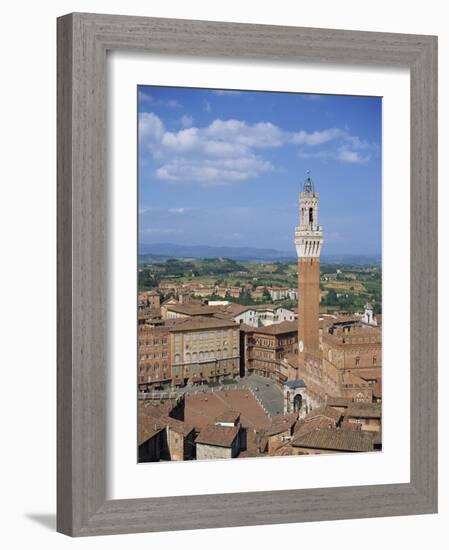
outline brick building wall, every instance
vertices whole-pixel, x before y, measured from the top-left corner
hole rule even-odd
[[[245,340],[246,355],[245,357],[247,374],[256,373],[282,383],[288,378],[287,370],[282,363],[282,359],[287,355],[295,351],[297,344],[297,334],[296,329],[292,327],[288,331],[277,334],[269,332],[276,330],[276,327],[268,327],[264,330],[260,330],[246,331]]]
[[[138,383],[140,391],[152,387],[156,387],[165,382],[169,383],[171,379],[170,358],[170,345],[169,332],[167,327],[163,326],[152,327],[147,325],[138,325]]]
[[[320,292],[319,284],[320,280],[320,263],[319,258],[301,258],[298,262],[298,332],[299,342],[303,342],[303,348],[304,352],[313,353],[318,353],[319,349],[319,314]]]

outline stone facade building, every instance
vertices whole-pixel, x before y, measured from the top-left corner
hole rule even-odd
[[[284,321],[284,322],[264,327],[255,328],[244,325],[239,325],[244,335],[244,354],[245,374],[250,374],[255,373],[282,383],[288,380],[288,372],[281,360],[287,355],[295,352],[297,348],[297,327],[295,321]]]
[[[381,344],[382,340],[381,327],[376,325],[352,320],[353,321],[334,322],[323,329],[322,343],[323,347],[323,378],[329,388],[329,394],[334,396],[349,397],[357,401],[373,402],[379,392],[379,385],[381,380],[382,352]]]
[[[170,338],[170,362],[172,366],[173,385],[197,384],[207,382],[219,382],[239,376],[240,372],[240,345],[239,328],[233,321],[213,318],[200,317],[176,320],[169,328]]]

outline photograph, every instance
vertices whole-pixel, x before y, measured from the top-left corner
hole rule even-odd
[[[146,462],[302,455],[329,453],[372,452],[382,450],[382,263],[381,259],[382,183],[381,175],[382,98],[301,93],[139,86],[137,90],[138,120],[138,360],[138,462]]]
[[[444,287],[449,248],[443,242],[449,231],[448,200],[447,159],[446,101],[449,91],[449,39],[442,1],[417,7],[381,0],[370,8],[358,1],[307,3],[226,1],[108,2],[9,2],[3,10],[2,128],[4,132],[2,225],[3,415],[3,548],[57,550],[112,550],[148,546],[194,550],[271,549],[285,542],[316,550],[362,545],[364,550],[378,550],[397,541],[408,550],[424,550],[431,540],[446,540],[449,520],[449,479],[438,458],[449,456],[446,433],[449,411],[442,396],[449,382],[449,369],[437,367],[444,354],[437,323],[449,308],[449,296]],[[30,405],[16,391],[25,387],[33,389]],[[38,312],[38,321],[25,326],[30,312]],[[23,360],[24,345],[33,352],[31,360]],[[25,437],[34,454],[21,452]],[[443,291],[438,293],[438,277],[442,272]]]

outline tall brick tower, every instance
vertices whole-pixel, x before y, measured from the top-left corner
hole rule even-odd
[[[318,223],[318,210],[319,194],[315,191],[309,174],[304,183],[303,191],[299,192],[299,224],[295,230],[295,242],[298,260],[298,334],[299,358],[304,360],[306,353],[317,355],[319,351],[319,314],[320,292],[320,254],[323,241],[322,227]]]

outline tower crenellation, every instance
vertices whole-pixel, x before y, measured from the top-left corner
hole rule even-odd
[[[319,258],[323,242],[323,233],[322,228],[319,224],[319,193],[314,191],[312,182],[309,175],[304,184],[304,190],[299,193],[299,225],[296,226],[295,235],[295,242],[298,259],[303,258]]]

